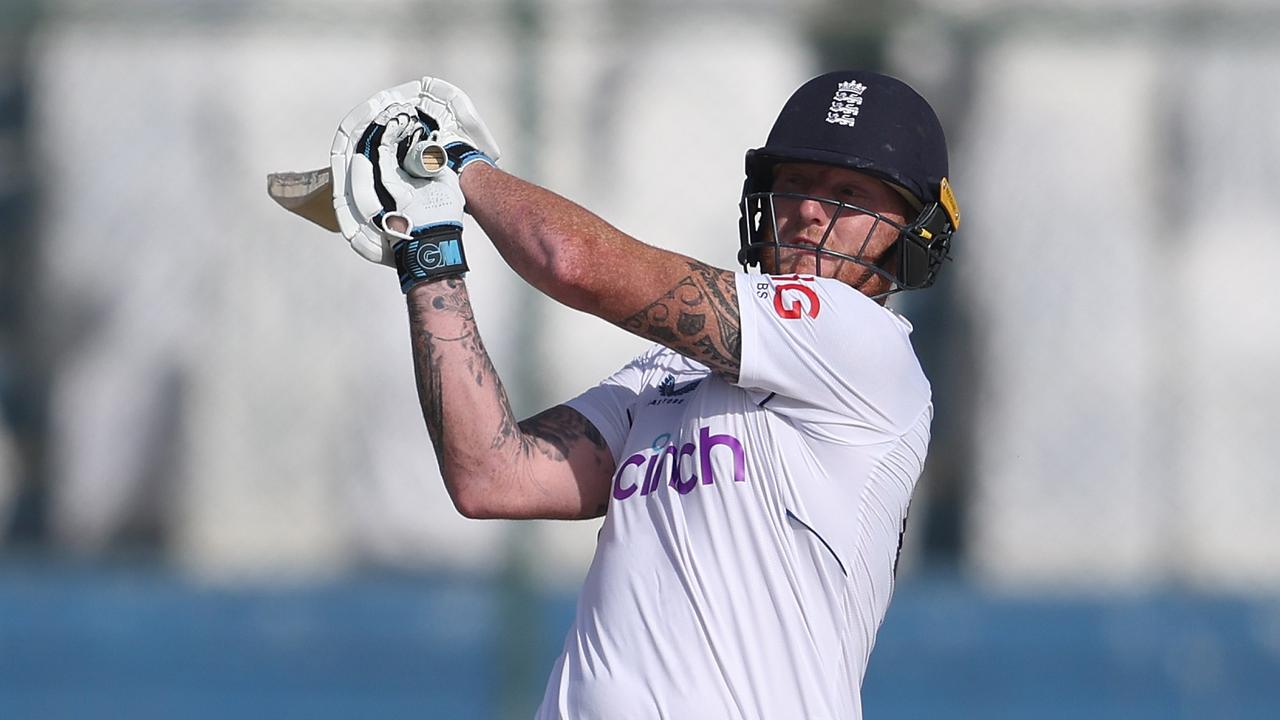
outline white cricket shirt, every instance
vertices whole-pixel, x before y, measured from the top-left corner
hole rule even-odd
[[[553,668],[537,717],[579,720],[694,720],[744,718],[831,720],[861,718],[860,688],[867,660],[893,591],[895,564],[910,498],[925,459],[932,413],[930,389],[909,342],[910,323],[840,281],[810,277],[737,274],[742,333],[741,378],[735,385],[665,347],[656,346],[569,403],[598,428],[616,458],[611,499],[563,652]]]

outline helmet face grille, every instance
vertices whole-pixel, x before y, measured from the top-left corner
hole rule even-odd
[[[935,204],[925,208],[912,223],[906,225],[896,222],[873,210],[823,197],[798,193],[766,191],[747,194],[742,201],[742,241],[737,260],[745,267],[759,265],[766,274],[783,272],[776,264],[785,249],[815,254],[816,274],[822,275],[823,261],[853,263],[868,271],[853,284],[859,288],[875,275],[889,281],[889,289],[872,297],[879,298],[904,290],[923,289],[932,285],[943,263],[949,259],[951,232],[949,227],[928,228],[928,224],[936,224],[938,216],[946,217]],[[782,242],[778,228],[776,207],[778,199],[815,201],[829,208],[829,218],[817,246]],[[838,220],[856,214],[865,215],[875,219],[854,253],[841,252],[828,246]],[[877,258],[868,257],[867,253],[872,239],[882,224],[897,230],[897,239]],[[772,249],[775,267],[763,267],[763,250]]]

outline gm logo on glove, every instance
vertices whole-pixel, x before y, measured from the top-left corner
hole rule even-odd
[[[425,242],[418,247],[417,260],[420,266],[428,270],[433,270],[452,265],[462,264],[461,247],[460,239],[450,239],[434,244]]]

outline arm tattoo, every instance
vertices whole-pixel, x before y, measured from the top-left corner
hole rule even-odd
[[[502,423],[498,429],[499,436],[515,434],[515,424],[505,390],[480,337],[464,285],[460,278],[448,278],[432,286],[434,293],[429,299],[429,308],[410,299],[408,303],[411,319],[413,356],[418,394],[424,417],[437,458],[437,462],[442,464],[444,416],[443,409],[443,385],[440,361],[442,347],[446,343],[459,343],[466,352],[465,362],[468,375],[476,385],[482,387],[488,382],[497,392],[504,411]],[[440,336],[430,331],[424,317],[426,313],[455,314],[462,320],[462,332],[455,337]]]
[[[577,442],[585,438],[596,451],[608,452],[607,444],[596,428],[578,412],[567,406],[559,405],[520,422],[519,427],[524,433],[526,440],[525,453],[535,449],[550,459],[557,461],[564,461],[569,457],[571,446]]]
[[[577,411],[563,405],[554,407],[517,424],[505,389],[479,335],[464,284],[456,277],[431,285],[430,296],[409,299],[412,334],[412,346],[420,404],[438,462],[444,471],[444,427],[448,421],[443,410],[443,394],[446,390],[441,360],[446,344],[464,351],[465,375],[450,376],[448,385],[469,380],[495,394],[500,408],[500,419],[490,443],[490,450],[504,454],[517,464],[537,455],[558,463],[569,462],[574,447],[584,447],[589,451],[581,460],[587,467],[576,466],[575,471],[585,471],[583,478],[611,477],[613,459],[606,442],[596,428]],[[454,338],[430,331],[427,315],[454,314],[462,323]],[[583,513],[582,517],[598,517],[607,510],[607,502]],[[527,480],[538,485],[539,479],[533,475]]]
[[[613,459],[606,442],[595,426],[576,410],[564,405],[558,405],[522,421],[519,425],[522,432],[520,450],[524,455],[529,456],[535,451],[554,462],[569,462],[572,448],[585,446],[588,452],[585,462],[589,464],[586,468],[579,467],[575,474],[580,478],[611,478],[613,470]],[[603,501],[593,508],[583,508],[580,517],[600,517],[608,511],[608,493],[597,487],[589,487],[579,480],[581,497],[600,497],[603,493]]]
[[[741,359],[741,339],[739,307],[734,273],[714,268],[699,262],[688,262],[690,273],[651,304],[619,323],[622,328],[662,344],[690,358],[701,362],[732,381],[737,381]]]

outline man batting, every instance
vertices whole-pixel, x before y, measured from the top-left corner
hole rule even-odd
[[[430,77],[404,92],[378,96],[347,118],[334,147],[334,193],[342,231],[367,258],[397,266],[407,299],[419,398],[445,483],[458,510],[468,518],[604,518],[597,548],[562,653],[551,671],[538,718],[860,718],[860,682],[893,589],[900,534],[928,448],[932,394],[910,344],[911,324],[883,304],[891,293],[930,286],[945,260],[960,214],[950,189],[944,133],[929,104],[902,81],[872,72],[827,73],[804,84],[788,99],[762,148],[747,151],[738,260],[762,273],[725,270],[630,238],[581,206],[496,168],[497,146],[464,93]],[[597,386],[526,420],[517,421],[478,332],[467,294],[461,236],[464,205],[514,270],[542,293],[657,343]]]

